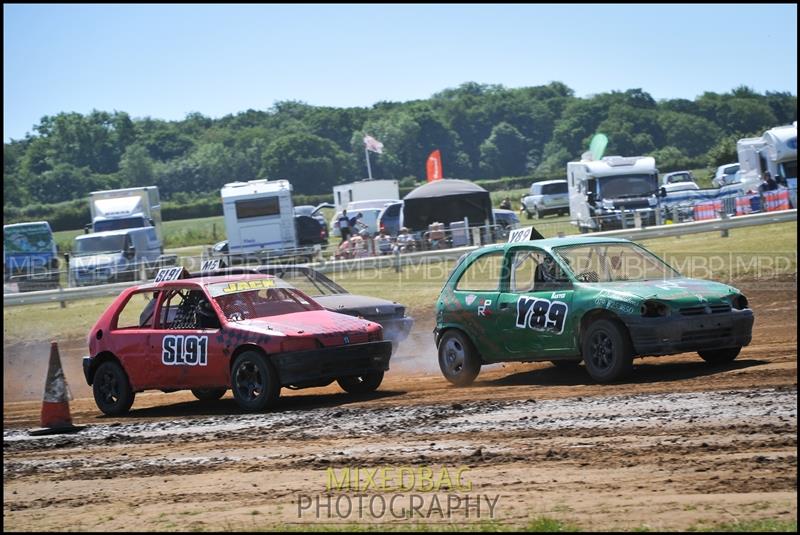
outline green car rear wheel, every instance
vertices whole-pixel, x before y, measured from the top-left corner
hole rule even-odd
[[[448,381],[457,386],[466,386],[472,383],[480,372],[481,363],[479,355],[472,343],[464,334],[456,330],[450,330],[445,332],[439,342],[439,360],[440,368],[444,376]]]

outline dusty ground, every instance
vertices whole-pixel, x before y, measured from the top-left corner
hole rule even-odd
[[[30,439],[24,430],[37,424],[49,346],[44,340],[4,347],[4,527],[8,530],[169,530],[258,529],[270,526],[294,527],[297,522],[337,521],[406,523],[490,520],[520,525],[535,517],[546,516],[587,529],[676,529],[760,519],[796,520],[797,402],[796,283],[740,283],[756,313],[753,342],[732,365],[710,367],[693,354],[638,360],[631,379],[616,385],[594,385],[582,368],[571,372],[543,364],[514,364],[485,368],[472,388],[450,388],[436,368],[429,312],[416,310],[417,329],[399,354],[378,393],[356,399],[333,387],[285,393],[277,411],[255,415],[240,413],[229,393],[217,404],[201,404],[189,394],[139,394],[129,417],[101,418],[79,371],[84,340],[67,341],[60,346],[65,372],[76,399],[70,404],[75,422],[91,426],[79,434]],[[361,468],[362,486],[349,492],[333,490],[331,516],[315,506],[321,494],[323,506],[329,467],[341,478],[343,468]],[[390,480],[383,487],[363,489],[364,469],[389,467],[388,478],[405,466],[418,471],[413,491]],[[462,466],[463,488],[450,489],[434,476],[435,491],[427,490],[418,470],[430,467],[439,476],[443,466],[453,475]],[[393,517],[416,506],[429,519]],[[480,519],[474,505],[466,519],[463,503],[480,498]],[[395,495],[394,510],[376,515]],[[361,519],[356,499],[362,494]]]

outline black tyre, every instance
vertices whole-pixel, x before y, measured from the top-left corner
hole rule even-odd
[[[608,383],[623,377],[632,369],[633,352],[627,334],[618,323],[604,319],[594,321],[589,325],[582,338],[582,349],[583,359],[588,373],[596,381],[602,383]]]
[[[469,339],[462,333],[456,330],[448,330],[440,339],[438,348],[440,369],[447,380],[457,386],[466,386],[472,383],[480,372],[481,364],[479,354]]]
[[[274,405],[280,395],[280,385],[277,374],[271,362],[262,354],[256,351],[249,350],[242,353],[235,359],[231,372],[231,386],[234,397],[239,406],[246,411],[259,411]]]
[[[93,394],[98,407],[105,415],[116,416],[127,413],[134,402],[135,394],[130,385],[127,375],[119,363],[115,361],[108,361],[101,364],[96,371],[93,378]]]
[[[741,350],[741,347],[731,348],[712,350],[698,351],[699,356],[708,363],[716,365],[731,362],[738,356]]]
[[[535,207],[533,211],[533,215],[534,219],[541,219],[541,214],[538,208]]]
[[[531,212],[526,209],[525,212],[527,220],[528,219],[532,219],[532,215]]]
[[[337,382],[342,389],[351,394],[363,394],[375,391],[380,385],[384,376],[384,371],[379,371],[359,376],[354,376],[344,377],[337,379]]]
[[[577,369],[580,365],[581,360],[554,360],[550,362],[557,368],[562,369]]]
[[[226,393],[227,389],[225,388],[210,388],[206,389],[192,389],[191,392],[198,400],[203,401],[214,401],[218,400]]]

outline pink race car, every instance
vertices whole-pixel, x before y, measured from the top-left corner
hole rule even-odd
[[[103,413],[113,415],[125,414],[132,406],[136,392],[153,389],[169,392],[189,388],[199,400],[217,400],[230,388],[239,406],[246,411],[259,411],[271,406],[278,400],[281,387],[302,388],[326,386],[335,381],[349,393],[366,393],[377,389],[389,367],[391,341],[384,341],[380,324],[326,310],[307,295],[278,278],[264,275],[239,275],[164,281],[160,273],[155,282],[126,289],[108,308],[89,332],[90,355],[83,359],[86,381],[92,386],[96,403]]]

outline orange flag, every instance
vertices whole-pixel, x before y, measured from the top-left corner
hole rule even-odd
[[[437,149],[430,154],[427,160],[427,181],[429,182],[443,178],[442,166],[441,157],[440,151]]]

